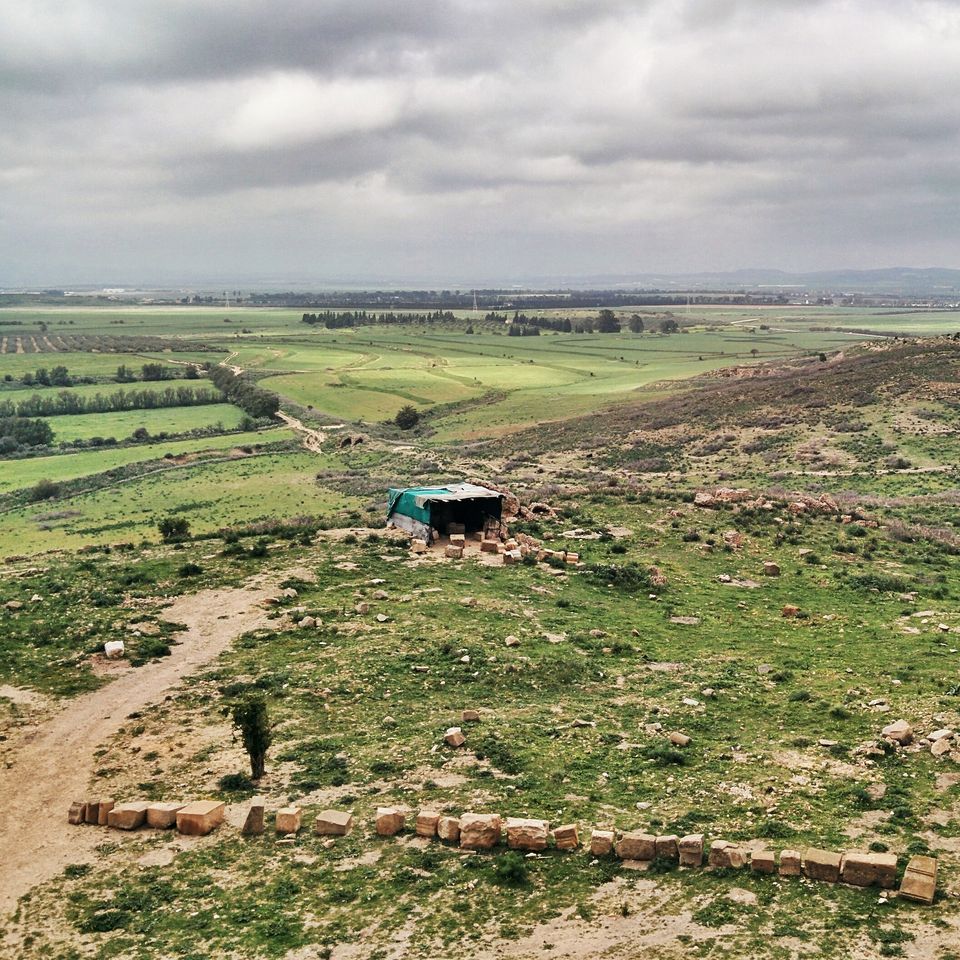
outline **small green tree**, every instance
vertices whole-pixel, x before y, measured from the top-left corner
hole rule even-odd
[[[394,422],[401,430],[408,430],[413,428],[419,423],[420,415],[416,408],[409,404],[402,407],[397,413],[395,417]]]
[[[266,755],[272,740],[265,697],[260,693],[246,695],[229,709],[235,727],[239,730],[244,748],[250,760],[251,768],[251,777],[255,782],[264,776]]]
[[[189,523],[185,518],[181,517],[168,516],[163,518],[158,522],[157,526],[163,542],[168,543],[172,543],[179,542],[186,539],[189,535]]]

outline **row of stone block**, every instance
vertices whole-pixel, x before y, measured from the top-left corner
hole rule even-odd
[[[145,825],[157,829],[170,829],[174,827],[182,834],[194,836],[206,835],[223,822],[225,815],[225,803],[214,801],[196,801],[188,804],[180,803],[137,801],[116,804],[111,798],[73,802],[68,813],[68,822],[75,825],[92,824],[126,830],[134,830]]]
[[[419,836],[427,838],[437,837],[445,842],[458,843],[461,848],[477,850],[490,849],[499,844],[505,835],[508,846],[512,849],[531,851],[544,851],[552,840],[556,848],[562,850],[575,850],[581,845],[576,824],[564,824],[551,829],[548,821],[531,818],[502,817],[497,814],[483,814],[465,813],[459,817],[447,816],[431,810],[420,810],[414,818],[414,831]],[[376,813],[376,833],[381,836],[394,836],[406,828],[407,813],[397,807],[379,807]]]
[[[812,847],[802,851],[785,849],[778,856],[770,849],[748,849],[726,840],[714,840],[706,850],[704,835],[656,835],[638,831],[617,832],[613,830],[594,829],[588,849],[596,857],[615,855],[623,860],[646,862],[671,859],[686,867],[702,867],[706,855],[707,865],[716,868],[750,868],[754,873],[800,876],[827,882],[842,882],[862,887],[875,886],[888,889],[895,887],[898,859],[895,854],[853,851],[839,853]],[[527,851],[544,851],[552,838],[557,850],[576,850],[580,844],[577,825],[567,824],[551,829],[548,821],[529,818],[502,818],[498,815],[465,813],[458,818],[422,809],[415,815],[413,827],[416,835],[428,838],[437,837],[466,849],[491,849],[502,841],[505,832],[508,848]],[[936,888],[937,860],[926,857],[914,857],[909,861],[900,889],[901,896],[927,903],[933,903]],[[397,807],[379,807],[376,813],[376,833],[381,836],[392,836],[406,829],[407,814]]]
[[[317,814],[314,821],[314,833],[320,836],[344,836],[350,834],[354,823],[352,813],[328,809]],[[302,808],[296,805],[289,805],[278,809],[275,818],[275,830],[278,835],[291,836],[300,832],[302,825]],[[245,834],[250,835],[263,832],[264,828],[263,802],[255,798],[243,830]],[[250,818],[256,818],[257,826],[253,826]]]

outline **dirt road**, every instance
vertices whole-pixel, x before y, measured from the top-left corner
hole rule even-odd
[[[275,594],[278,583],[290,575],[311,575],[300,569],[256,577],[243,587],[201,591],[178,599],[160,615],[167,620],[186,624],[188,629],[179,635],[169,657],[125,672],[101,689],[66,702],[61,710],[31,733],[14,749],[12,766],[0,772],[0,918],[13,910],[19,897],[36,885],[57,875],[67,864],[92,861],[95,847],[104,841],[103,831],[68,826],[67,813],[71,801],[85,798],[95,762],[94,752],[117,732],[130,714],[161,698],[185,676],[199,669],[226,649],[235,638],[268,622],[260,601]]]

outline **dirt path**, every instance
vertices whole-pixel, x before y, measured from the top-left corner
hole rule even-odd
[[[67,864],[92,861],[95,849],[104,839],[102,832],[67,825],[67,811],[71,802],[86,797],[97,749],[114,735],[130,714],[158,700],[179,681],[219,655],[238,636],[268,623],[261,601],[275,594],[278,583],[290,575],[312,577],[308,570],[294,569],[255,578],[242,588],[213,589],[178,598],[160,614],[164,619],[188,625],[169,656],[140,668],[127,670],[101,689],[66,702],[61,710],[30,733],[14,750],[10,767],[0,772],[0,918],[13,910],[19,897],[38,884],[56,876]]]

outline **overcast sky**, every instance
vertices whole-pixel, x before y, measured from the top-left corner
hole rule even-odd
[[[163,282],[223,277],[247,285],[271,279],[335,280],[348,277],[473,282],[531,277],[772,267],[790,270],[903,265],[960,266],[960,0],[275,0],[1,0],[0,19],[0,283]]]

